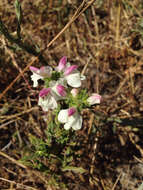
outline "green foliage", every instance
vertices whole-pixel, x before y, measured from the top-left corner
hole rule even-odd
[[[69,136],[71,132],[68,130],[67,132],[62,126],[61,128],[60,124],[57,119],[57,115],[55,119],[56,120],[52,120],[48,123],[47,128],[45,131],[47,138],[47,142],[51,144],[52,142],[52,140],[59,144],[64,144],[68,142],[69,140]]]
[[[21,23],[22,17],[22,11],[20,3],[18,0],[16,0],[14,4],[15,5],[16,15],[19,23]]]
[[[30,141],[33,146],[33,150],[35,151],[36,156],[40,157],[43,156],[48,156],[48,144],[42,140],[38,138],[37,138],[34,136],[30,135],[29,137]]]
[[[141,38],[143,38],[143,19],[141,17],[138,21],[138,23],[136,25],[135,29],[131,30],[134,32],[136,32],[140,34]]]
[[[82,174],[88,172],[83,168],[74,166],[74,160],[81,156],[76,152],[80,149],[81,145],[78,141],[78,137],[76,132],[75,131],[69,130],[65,130],[60,124],[57,119],[57,116],[60,109],[60,107],[58,107],[58,109],[53,113],[55,113],[55,117],[52,116],[54,115],[49,115],[49,120],[47,123],[47,127],[44,132],[45,132],[45,139],[41,139],[35,136],[30,134],[29,136],[30,146],[27,147],[24,151],[23,155],[24,155],[20,161],[26,165],[27,165],[42,172],[47,176],[49,176],[48,184],[54,186],[58,189],[67,189],[67,185],[63,183],[61,176],[64,176],[65,173],[70,171],[74,173],[78,173]],[[82,97],[85,92],[84,92],[78,97]]]
[[[70,92],[66,101],[66,102],[69,106],[70,107],[76,107],[77,108],[79,112],[83,109],[87,107],[88,103],[87,105],[87,100],[88,96],[87,91],[86,89],[83,89],[79,92],[81,93],[78,93],[76,97],[73,97],[73,96]]]
[[[21,160],[23,163],[44,172],[45,173],[51,173],[53,166],[57,170],[65,171],[74,170],[78,173],[78,168],[73,167],[75,168],[72,169],[72,160],[73,162],[75,156],[77,156],[76,153],[75,148],[77,145],[74,141],[76,138],[74,131],[67,130],[69,131],[63,130],[65,129],[59,125],[61,124],[56,124],[54,120],[51,120],[48,124],[47,128],[45,131],[46,139],[44,140],[36,137],[30,134],[29,137],[30,142],[30,146],[29,146],[24,154],[25,155]],[[47,164],[45,164],[45,159],[46,161]],[[79,168],[79,172],[81,172],[80,170]]]
[[[61,76],[60,72],[54,71],[52,73],[51,80],[53,80],[57,81]]]
[[[53,70],[52,75],[51,77],[44,78],[45,83],[45,87],[48,88],[49,86],[50,81],[56,81],[61,77],[61,73],[56,71],[54,71]]]
[[[21,30],[21,26],[22,16],[22,11],[20,3],[18,0],[15,0],[14,6],[15,5],[16,14],[18,22],[17,23],[17,35],[20,40],[21,37],[21,33],[20,35]]]
[[[51,78],[47,77],[48,78],[44,78],[45,86],[47,89],[49,87],[49,83],[51,80]]]

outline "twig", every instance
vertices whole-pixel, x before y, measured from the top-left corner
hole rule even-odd
[[[1,149],[3,151],[4,151],[10,147],[12,143],[11,139],[10,142]]]
[[[133,76],[134,74],[131,68],[129,68],[129,72],[130,82],[132,93],[133,95],[135,93],[135,89],[134,85]]]
[[[128,0],[127,0],[128,4],[132,6],[132,7],[136,12],[139,16],[141,19],[142,17],[142,15],[138,9],[139,8],[136,8],[134,4]]]
[[[54,42],[55,41],[60,37],[63,32],[65,32],[66,29],[79,17],[80,13],[79,13],[85,2],[85,0],[83,0],[83,1],[72,17],[71,19],[59,33],[48,43],[47,47],[42,50],[40,54],[44,52],[44,50],[45,52],[47,48],[51,46]]]
[[[7,48],[6,41],[3,39],[2,41],[5,47],[5,49],[10,56],[12,60],[12,62],[14,65],[22,75],[22,76],[26,83],[30,91],[31,90],[32,90],[30,85],[29,84],[27,80],[22,72],[22,70],[18,65],[15,58],[13,53]]]
[[[29,167],[27,167],[24,165],[18,162],[18,161],[4,153],[5,152],[0,151],[0,155],[6,158],[14,163],[20,167],[24,169],[28,169],[26,170],[28,171],[31,176],[34,175],[38,177],[47,184],[47,181],[43,175],[37,171],[31,171],[27,168]]]
[[[37,58],[33,58],[31,62],[23,69],[21,73],[19,73],[19,74],[10,84],[0,95],[0,101],[1,99],[6,93],[15,83],[24,73],[25,72],[29,69],[29,67],[39,58],[35,57]]]
[[[119,38],[120,24],[120,18],[121,10],[121,6],[119,2],[117,13],[117,17],[116,30],[116,46],[118,44]]]
[[[13,120],[11,120],[7,122],[0,125],[0,129],[5,128],[5,126],[10,125],[8,124],[15,122],[13,121],[17,121],[15,119]]]
[[[15,184],[17,187],[25,188],[23,189],[28,190],[39,190],[32,187],[26,185],[20,184],[22,183],[17,183],[14,181],[10,180],[0,177],[0,180],[5,181],[9,183]]]
[[[143,161],[139,159],[139,158],[134,155],[133,156],[135,159],[136,160],[140,163],[143,164]]]
[[[5,152],[0,151],[0,155],[8,159],[14,163],[22,168],[26,169],[28,168],[24,165],[18,162],[18,161],[4,153]]]
[[[114,190],[122,174],[123,173],[120,173],[113,186],[111,190]]]
[[[3,122],[6,120],[7,120],[19,117],[20,116],[30,112],[34,110],[38,109],[38,107],[34,107],[32,108],[25,110],[27,111],[22,111],[22,112],[11,115],[4,117],[6,116],[0,116],[0,118],[4,119],[2,120],[4,121],[0,121]],[[2,118],[7,118],[5,119]]]
[[[84,74],[88,66],[91,59],[91,57],[89,57],[86,64],[85,64],[83,69],[82,70],[81,75],[85,75]]]

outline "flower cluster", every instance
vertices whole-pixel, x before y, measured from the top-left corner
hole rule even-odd
[[[57,109],[60,102],[64,102],[67,109],[61,109],[58,114],[58,121],[62,123],[64,123],[64,128],[67,130],[71,128],[75,130],[77,130],[81,129],[82,125],[82,115],[81,117],[80,112],[85,106],[87,107],[96,104],[100,103],[102,97],[98,94],[94,93],[89,97],[85,91],[81,91],[81,93],[80,93],[78,88],[81,87],[81,81],[86,79],[84,75],[83,77],[77,69],[77,65],[71,65],[67,60],[66,56],[65,56],[60,59],[58,66],[54,69],[53,69],[49,66],[44,66],[39,69],[35,67],[31,66],[30,69],[33,74],[32,74],[31,78],[33,82],[33,87],[37,87],[38,86],[38,82],[40,79],[44,81],[44,88],[39,92],[39,96],[38,105],[42,107],[43,111],[47,112],[47,111],[51,109],[53,110]]]

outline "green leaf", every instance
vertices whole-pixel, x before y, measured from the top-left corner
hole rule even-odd
[[[74,171],[72,172],[83,174],[81,173],[86,173],[87,171],[81,167],[67,166],[66,165],[63,169],[62,167],[62,171]]]
[[[18,20],[17,27],[17,35],[20,40],[21,38],[21,34],[20,36],[21,29],[21,25],[22,15],[22,11],[20,3],[18,0],[15,0],[15,4],[14,2],[16,12],[17,20]]]
[[[15,0],[15,3],[14,3],[17,17],[19,23],[21,23],[22,15],[22,11],[20,3],[18,0]]]

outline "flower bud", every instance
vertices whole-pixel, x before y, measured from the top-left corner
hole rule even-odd
[[[101,96],[99,94],[95,93],[93,93],[87,100],[87,101],[89,104],[90,105],[99,104],[101,101]]]
[[[64,70],[65,66],[66,68],[67,61],[67,57],[65,56],[61,58],[57,68],[58,71],[60,71]]]
[[[69,108],[68,111],[68,116],[70,116],[75,115],[73,114],[77,111],[76,110],[73,106],[72,108]]]
[[[35,67],[31,66],[29,67],[32,72],[37,72],[39,69]]]
[[[43,98],[44,97],[48,95],[50,93],[51,89],[49,88],[44,88],[40,91],[39,96]]]
[[[76,97],[79,91],[79,90],[75,88],[74,87],[71,91],[72,96],[75,97]]]
[[[56,89],[58,93],[62,96],[66,96],[66,94],[67,94],[64,86],[59,84],[59,85],[56,86]]]

